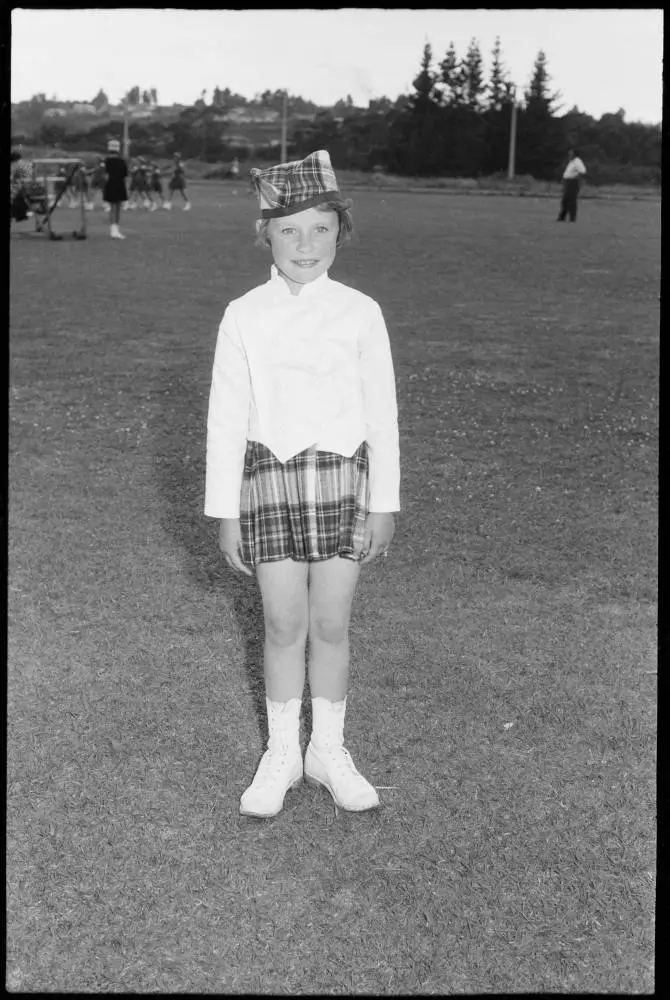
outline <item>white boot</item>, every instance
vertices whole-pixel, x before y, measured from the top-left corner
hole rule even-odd
[[[191,209],[191,205],[190,202],[187,201],[184,206],[183,209],[183,211],[187,211]]]
[[[110,237],[118,239],[125,239],[125,236],[121,233],[119,229],[118,224],[111,224],[110,229]]]
[[[171,210],[172,206],[171,202],[166,202],[165,204],[164,202],[163,209],[166,210]]]
[[[310,785],[323,785],[330,793],[336,805],[347,811],[365,811],[379,806],[379,798],[375,789],[358,771],[343,744],[344,719],[346,710],[346,698],[339,702],[331,702],[324,698],[312,698],[313,728],[304,763],[304,778]]]
[[[301,699],[295,698],[284,703],[274,702],[266,698],[269,734],[268,747],[261,760],[252,783],[240,798],[240,814],[264,818],[272,817],[281,811],[286,792],[302,780],[303,765],[299,739],[299,722]]]

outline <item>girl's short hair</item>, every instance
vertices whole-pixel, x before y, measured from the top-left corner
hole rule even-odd
[[[352,203],[351,199],[333,199],[315,206],[318,211],[334,211],[338,217],[338,235],[336,244],[338,248],[351,238],[353,232]],[[268,229],[271,219],[261,219],[257,224],[256,245],[263,247],[269,247],[270,243],[268,235]]]

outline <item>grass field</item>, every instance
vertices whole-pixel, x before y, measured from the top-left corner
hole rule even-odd
[[[349,191],[372,190],[397,193],[413,191],[469,195],[523,196],[551,198],[560,201],[562,186],[560,180],[539,180],[529,175],[517,175],[510,181],[504,173],[481,175],[476,178],[439,176],[431,177],[404,176],[362,170],[338,169],[337,174],[341,186]],[[580,196],[582,200],[604,199],[645,200],[660,201],[660,184],[595,184],[587,176],[582,184]],[[61,148],[26,145],[23,152],[28,159],[61,156],[77,156],[90,166],[98,162],[100,151],[91,150],[67,151]],[[212,163],[196,159],[188,159],[183,162],[190,182],[200,182],[217,170],[228,170],[231,161]],[[267,167],[267,160],[256,159],[243,162],[241,180],[235,183],[244,189],[248,188],[248,172],[252,166]],[[173,161],[171,157],[157,157],[156,162],[164,169],[169,169]],[[223,187],[236,187],[232,181]]]
[[[126,243],[109,240],[104,213],[92,213],[86,243],[12,238],[7,876],[7,989],[28,992],[156,992],[379,995],[526,992],[649,993],[654,987],[657,426],[660,205],[648,202],[582,204],[577,225],[555,225],[556,205],[545,200],[367,193],[356,196],[357,239],[341,250],[331,275],[369,293],[383,305],[394,351],[400,411],[403,509],[389,559],[363,575],[354,610],[347,743],[364,774],[380,789],[382,809],[366,815],[335,814],[329,796],[303,786],[288,796],[283,813],[266,823],[239,818],[238,803],[262,752],[261,611],[254,583],[230,576],[216,550],[216,524],[203,517],[205,417],[217,324],[227,301],[265,279],[269,260],[253,243],[254,203],[223,185],[193,185],[193,210],[125,216]]]

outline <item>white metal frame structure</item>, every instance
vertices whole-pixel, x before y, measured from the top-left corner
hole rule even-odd
[[[50,239],[59,240],[67,236],[77,239],[87,239],[85,191],[80,190],[78,194],[79,200],[80,228],[69,233],[65,234],[55,232],[52,223],[52,214],[63,196],[71,180],[79,167],[83,167],[83,161],[78,158],[36,158],[33,162],[33,171],[34,181],[43,183],[46,201],[45,212],[34,212],[36,232],[47,232]],[[65,181],[61,190],[54,197],[50,197],[50,184],[53,189],[57,181]],[[66,166],[65,176],[52,173],[48,168],[54,166]]]

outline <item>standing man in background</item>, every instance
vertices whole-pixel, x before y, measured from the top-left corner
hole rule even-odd
[[[586,168],[575,149],[571,148],[568,152],[568,162],[562,177],[563,191],[560,210],[557,220],[563,222],[568,214],[571,222],[575,222],[577,214],[577,203],[581,176],[586,175]]]

